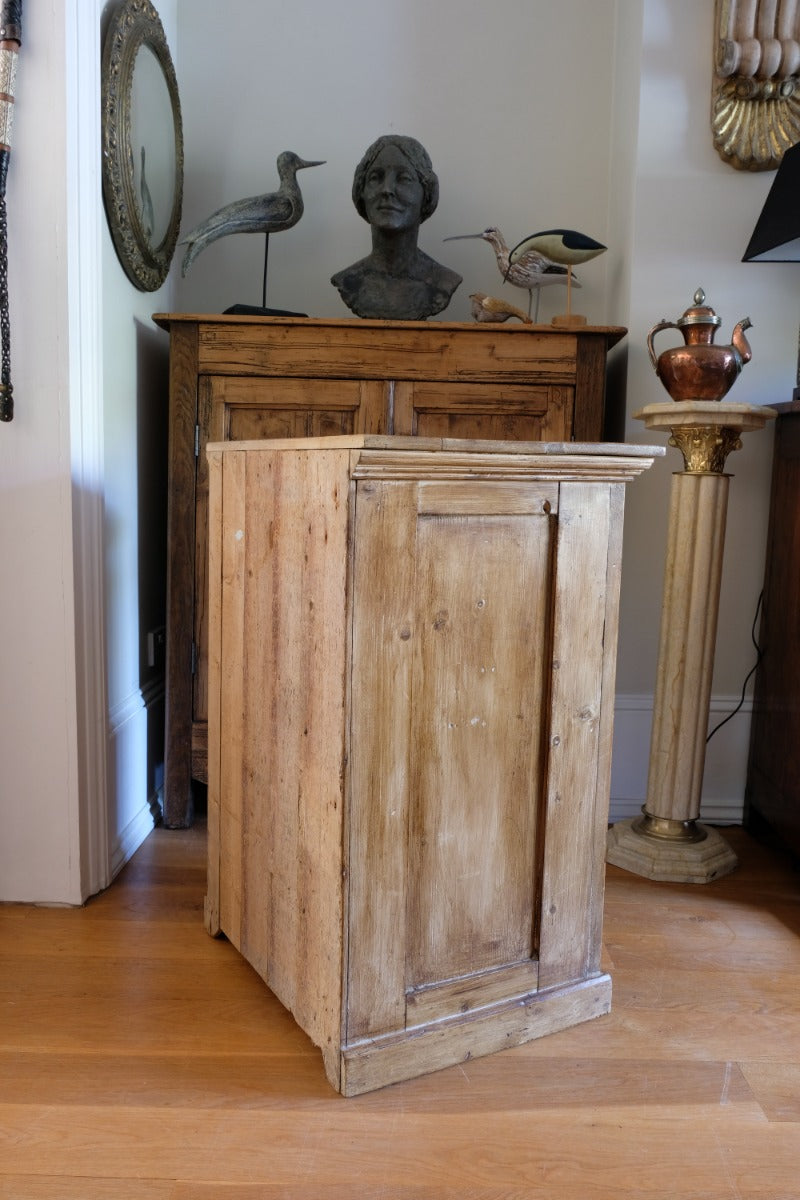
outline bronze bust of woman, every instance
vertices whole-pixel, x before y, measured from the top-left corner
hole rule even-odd
[[[361,317],[406,320],[422,320],[444,309],[462,280],[460,276],[434,260],[419,249],[417,244],[419,225],[432,214],[438,202],[438,180],[426,150],[414,138],[398,135],[384,135],[370,146],[355,170],[352,192],[353,201],[358,212],[371,226],[373,251],[366,257],[335,274],[331,280],[349,309]]]

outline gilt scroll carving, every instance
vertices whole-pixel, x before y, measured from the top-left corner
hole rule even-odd
[[[800,141],[800,0],[715,0],[715,54],[711,120],[714,145],[721,157],[737,170],[777,170],[786,149]]]

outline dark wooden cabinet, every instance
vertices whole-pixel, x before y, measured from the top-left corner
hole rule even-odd
[[[173,828],[191,823],[191,780],[207,781],[207,607],[208,481],[205,447],[208,442],[362,434],[386,434],[491,440],[596,442],[610,439],[621,419],[606,403],[606,354],[627,332],[621,327],[587,327],[566,330],[543,326],[378,321],[172,314],[156,314],[155,321],[170,333],[168,564],[164,823]]]
[[[800,401],[776,407],[770,513],[760,638],[761,657],[756,676],[746,797],[746,821],[753,827],[764,821],[796,856],[800,858]]]

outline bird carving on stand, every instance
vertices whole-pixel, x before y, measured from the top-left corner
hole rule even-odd
[[[512,317],[516,317],[524,323],[531,323],[531,317],[521,309],[501,299],[479,292],[470,294],[472,317],[479,322],[503,322]]]
[[[304,209],[303,200],[296,176],[298,170],[323,164],[323,161],[308,161],[289,151],[284,151],[276,158],[280,185],[276,191],[235,201],[216,211],[184,237],[181,243],[187,246],[181,267],[184,277],[196,257],[215,240],[231,234],[260,232],[267,235],[292,228],[302,217]]]
[[[569,271],[567,278],[567,314],[553,318],[553,325],[579,325],[587,323],[585,317],[571,314],[571,288],[575,282],[571,273],[571,266],[586,262],[603,253],[608,247],[589,236],[574,230],[566,229],[550,229],[526,236],[508,254],[508,276],[521,263],[527,261],[529,254],[543,254]]]
[[[533,292],[536,291],[536,307],[533,320],[538,320],[540,287],[556,283],[566,284],[568,277],[567,268],[537,250],[533,250],[516,261],[512,266],[509,262],[509,249],[500,230],[495,227],[488,227],[479,233],[468,235],[456,235],[443,239],[443,241],[481,239],[488,242],[493,248],[499,270],[505,281],[528,291],[528,316],[530,317],[533,299]],[[579,287],[580,283],[572,277],[573,286]]]

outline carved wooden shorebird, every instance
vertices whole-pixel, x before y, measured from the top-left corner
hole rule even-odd
[[[531,313],[533,292],[536,291],[536,310],[533,319],[537,321],[541,286],[567,282],[567,268],[537,250],[531,250],[529,254],[519,258],[512,266],[509,261],[509,249],[499,229],[495,227],[489,227],[479,233],[468,235],[455,235],[444,239],[443,241],[479,239],[487,241],[493,248],[499,270],[505,281],[528,291],[528,317]],[[580,285],[573,277],[574,287]]]
[[[577,231],[568,229],[550,229],[530,235],[520,241],[508,254],[509,272],[526,259],[529,254],[536,253],[545,255],[554,262],[562,264],[570,272],[567,277],[567,313],[565,317],[554,318],[554,324],[584,323],[585,318],[571,315],[571,287],[574,282],[571,272],[571,267],[589,260],[603,253],[608,247],[590,237]]]
[[[525,323],[531,323],[531,317],[521,309],[501,299],[479,292],[470,294],[472,317],[479,322],[504,322],[513,316]]]
[[[219,238],[232,234],[258,232],[268,234],[289,229],[299,221],[304,211],[303,199],[296,178],[297,170],[323,164],[322,161],[307,161],[292,152],[286,151],[278,155],[277,164],[280,185],[277,191],[236,201],[216,211],[181,240],[187,246],[182,263],[182,272],[184,276],[195,259],[206,247]]]

